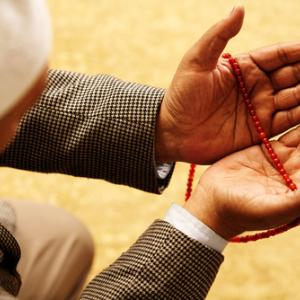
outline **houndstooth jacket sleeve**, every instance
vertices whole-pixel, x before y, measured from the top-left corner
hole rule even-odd
[[[134,245],[109,267],[94,278],[83,292],[80,300],[96,300],[100,299],[113,300],[131,300],[135,299],[144,300],[200,300],[205,298],[214,280],[220,265],[223,261],[223,256],[219,253],[186,236],[165,221],[156,220],[149,228],[138,240]]]
[[[156,120],[160,105],[164,95],[164,90],[140,84],[125,82],[108,75],[98,75],[92,76],[69,72],[54,70],[50,70],[47,87],[39,101],[25,116],[22,121],[15,139],[0,157],[0,165],[39,172],[55,172],[90,178],[101,178],[117,184],[124,184],[150,192],[159,192],[169,181],[171,174],[164,180],[158,180],[155,166],[154,143]]]

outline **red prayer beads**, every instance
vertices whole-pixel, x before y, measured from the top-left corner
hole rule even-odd
[[[228,60],[232,68],[234,75],[235,76],[243,99],[249,113],[252,119],[258,135],[266,150],[269,156],[272,161],[274,166],[282,177],[289,189],[293,191],[297,189],[296,184],[292,180],[286,171],[280,160],[276,154],[271,144],[265,131],[262,126],[260,121],[256,113],[255,108],[251,102],[249,96],[243,77],[242,72],[236,59],[228,53],[222,55],[222,57]],[[286,231],[296,226],[300,225],[300,218],[298,218],[290,223],[270,230],[250,235],[239,237],[235,237],[230,240],[231,242],[246,243],[244,242],[254,241],[270,237]],[[190,198],[192,190],[192,185],[195,172],[196,164],[191,164],[188,178],[187,187],[185,198],[186,202]]]
[[[185,201],[186,201],[190,198],[192,191],[192,186],[195,172],[196,166],[195,164],[191,164],[190,167],[188,178],[187,186],[185,196]]]

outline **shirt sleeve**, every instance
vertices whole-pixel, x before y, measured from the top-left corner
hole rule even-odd
[[[228,241],[224,239],[210,228],[182,207],[176,204],[173,204],[167,213],[164,219],[166,221],[183,233],[189,237],[196,240],[209,247],[221,253],[222,253],[228,242]]]

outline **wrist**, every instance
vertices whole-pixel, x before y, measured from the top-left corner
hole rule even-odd
[[[189,200],[184,204],[184,208],[191,214],[211,229],[217,234],[226,240],[229,240],[233,237],[241,233],[235,227],[232,223],[233,219],[229,218],[229,222],[224,215],[219,213],[217,208],[215,206],[215,201],[212,195],[205,191],[202,186],[198,185],[197,188]]]
[[[171,124],[167,115],[167,110],[164,104],[165,99],[164,97],[157,119],[155,137],[155,157],[157,162],[161,163],[170,162],[170,161],[175,162],[179,160],[176,149],[177,149],[176,144],[176,140],[174,136]]]

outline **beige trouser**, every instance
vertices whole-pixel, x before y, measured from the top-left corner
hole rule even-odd
[[[22,278],[22,285],[18,299],[21,300],[69,300],[78,299],[91,265],[94,252],[93,243],[90,235],[86,228],[76,219],[62,209],[53,206],[24,201],[9,201],[12,205],[16,212],[17,222],[15,236],[19,243],[22,254],[18,269]]]

